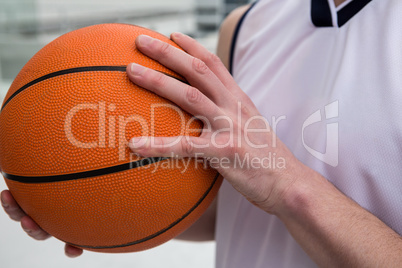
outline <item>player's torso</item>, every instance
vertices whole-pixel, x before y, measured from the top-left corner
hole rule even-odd
[[[233,60],[233,74],[236,80],[275,129],[279,137],[301,161],[323,175],[345,193],[397,231],[402,234],[402,214],[399,209],[402,202],[402,77],[400,73],[402,69],[402,36],[399,29],[402,24],[402,4],[396,0],[385,0],[362,1],[346,1],[350,4],[337,12],[332,3],[329,17],[314,15],[311,10],[318,1],[303,0],[297,1],[271,1],[259,1],[247,15],[236,39],[236,47]],[[228,211],[218,213],[218,250],[230,238],[233,244],[225,249],[227,258],[218,258],[218,266],[228,265],[229,255],[240,262],[246,258],[240,252],[254,254],[253,267],[264,264],[265,259],[277,259],[281,265],[291,265],[293,261],[300,260],[299,267],[304,263],[308,266],[312,265],[278,220],[253,207],[225,184],[222,189],[218,208]],[[219,227],[225,217],[235,221],[223,234],[219,237]],[[262,251],[258,253],[251,253],[249,237],[259,236],[252,245]],[[358,10],[357,2],[362,4],[360,11],[347,20],[352,8]],[[311,21],[324,25],[331,23],[342,27],[317,27]],[[247,241],[249,249],[241,249]],[[288,261],[280,262],[285,256]]]

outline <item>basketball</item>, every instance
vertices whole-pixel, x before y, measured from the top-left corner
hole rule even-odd
[[[168,38],[148,29],[126,24],[102,24],[76,30],[61,36],[44,47],[28,61],[13,82],[2,104],[0,115],[0,166],[7,185],[19,205],[43,229],[58,239],[82,249],[100,252],[131,252],[145,250],[159,245],[177,236],[198,219],[216,196],[222,180],[218,172],[199,159],[168,157],[143,158],[131,153],[127,145],[130,138],[138,136],[199,136],[202,129],[202,123],[169,101],[135,85],[127,78],[126,67],[132,61],[185,82],[184,78],[144,55],[136,49],[134,41],[138,35],[145,34],[179,47]]]

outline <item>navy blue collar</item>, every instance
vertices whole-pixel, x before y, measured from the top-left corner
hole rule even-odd
[[[332,20],[331,10],[329,5],[328,0],[311,0],[311,16],[313,24],[317,27],[334,27]],[[342,27],[346,23],[361,10],[372,0],[353,0],[337,12],[337,17],[338,23],[337,27]]]

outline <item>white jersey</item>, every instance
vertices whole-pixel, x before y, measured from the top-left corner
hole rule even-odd
[[[347,1],[336,9],[333,0],[261,0],[251,8],[239,25],[232,55],[232,74],[240,86],[251,98],[265,118],[274,126],[279,137],[300,161],[323,175],[345,194],[375,215],[398,233],[402,235],[402,0],[365,0]],[[219,194],[216,238],[217,242],[217,268],[310,267],[316,266],[294,240],[280,220],[253,206],[225,181]]]

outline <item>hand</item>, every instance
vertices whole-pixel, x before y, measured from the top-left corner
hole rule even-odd
[[[134,137],[129,145],[134,152],[146,157],[161,156],[203,157],[215,168],[242,194],[253,203],[265,211],[276,215],[284,224],[292,236],[319,266],[341,266],[347,263],[356,266],[378,266],[397,267],[401,262],[402,238],[377,218],[343,194],[321,175],[298,161],[267,125],[267,121],[260,114],[249,98],[240,89],[219,59],[188,36],[174,33],[171,37],[185,52],[157,40],[140,35],[135,41],[140,51],[186,78],[190,85],[184,83],[155,71],[131,64],[127,68],[128,75],[134,83],[159,95],[170,100],[204,122],[204,126],[200,137]],[[263,160],[270,156],[280,160],[281,165],[269,164]]]
[[[5,211],[9,216],[12,219],[21,223],[22,228],[28,235],[37,240],[44,240],[51,237],[48,233],[41,229],[19,206],[15,200],[12,195],[8,190],[4,190],[1,194],[1,202],[3,207]],[[67,244],[65,246],[65,254],[69,257],[76,257],[80,256],[83,252],[83,250]]]
[[[307,170],[276,137],[266,119],[262,117],[248,96],[241,90],[218,57],[208,51],[197,42],[188,36],[175,32],[171,37],[184,51],[178,49],[165,43],[147,36],[139,36],[136,40],[137,48],[143,53],[185,77],[190,85],[156,71],[144,67],[136,64],[130,64],[127,68],[128,75],[132,82],[165,98],[170,100],[191,114],[203,121],[204,126],[200,137],[134,137],[129,144],[130,148],[136,153],[145,157],[160,156],[193,157],[206,159],[212,167],[217,169],[238,191],[254,204],[270,213],[274,213],[278,203],[297,176],[301,176]],[[273,166],[273,157],[277,160]]]

